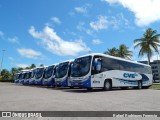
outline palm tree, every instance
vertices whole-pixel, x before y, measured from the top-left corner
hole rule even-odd
[[[114,47],[110,49],[109,49],[103,53],[105,54],[117,57],[120,57],[126,59],[131,59],[132,55],[132,53],[126,45],[123,44],[119,46],[119,49],[118,49]]]
[[[31,69],[36,67],[35,64],[31,64],[30,69]]]
[[[40,67],[44,67],[44,64],[40,64]]]
[[[116,56],[126,59],[131,59],[132,55],[132,51],[129,50],[129,47],[125,46],[127,45],[121,44],[119,47],[118,51],[118,55]]]
[[[19,72],[20,71],[24,69],[20,67],[19,67],[17,68]]]
[[[118,54],[118,49],[114,47],[110,49],[106,49],[108,50],[103,53],[109,55],[113,56],[117,56]]]
[[[11,68],[11,77],[13,80],[15,75],[18,71],[18,69],[17,68]]]
[[[148,28],[143,35],[143,36],[142,38],[136,39],[134,40],[135,46],[134,46],[135,48],[140,47],[139,56],[142,56],[147,55],[148,60],[148,64],[150,64],[150,60],[152,56],[154,51],[156,51],[159,55],[158,48],[160,45],[160,43],[159,38],[160,34],[157,34],[157,31],[150,28]]]

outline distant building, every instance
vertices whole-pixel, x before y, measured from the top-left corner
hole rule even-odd
[[[154,60],[154,61],[150,63],[150,65],[152,69],[153,76],[154,80],[160,80],[160,60]],[[138,62],[146,64],[148,64],[148,61],[138,61]]]

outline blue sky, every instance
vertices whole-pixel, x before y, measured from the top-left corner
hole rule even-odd
[[[13,67],[25,67],[30,65],[33,63],[37,65],[37,66],[41,64],[48,65],[60,62],[68,59],[72,59],[78,56],[90,53],[99,52],[101,53],[108,49],[113,47],[117,47],[121,44],[125,44],[133,51],[134,55],[133,60],[144,60],[147,58],[145,57],[138,58],[138,50],[133,48],[133,40],[141,37],[146,29],[150,27],[157,30],[158,33],[160,33],[160,11],[159,9],[160,1],[158,0],[90,0],[24,0],[0,0],[0,61],[2,58],[2,50],[6,49],[4,56],[3,68],[9,69]],[[157,59],[156,55],[151,59]]]

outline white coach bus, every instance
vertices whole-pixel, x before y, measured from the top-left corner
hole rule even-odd
[[[43,85],[43,78],[44,72],[46,67],[37,67],[35,73],[35,83],[34,81],[35,85]]]
[[[43,85],[51,86],[55,86],[55,76],[56,68],[56,64],[54,65],[52,65],[45,68],[43,79]]]
[[[151,67],[148,65],[128,60],[103,54],[97,53],[94,54],[89,54],[75,59],[72,66],[71,71],[71,78],[70,76],[72,86],[76,86],[83,87],[88,89],[97,88],[102,88],[105,90],[111,90],[113,86],[114,87],[119,87],[123,89],[127,88],[128,87],[134,87],[139,89],[143,88],[147,88],[152,85],[152,76]]]
[[[71,87],[72,88],[70,80],[70,77],[71,65],[73,61],[74,60],[69,60],[62,62],[57,65],[56,68],[55,81],[55,85],[58,87]]]
[[[32,68],[34,69],[31,69],[31,76],[29,80],[29,85],[35,85],[35,76],[36,68]]]

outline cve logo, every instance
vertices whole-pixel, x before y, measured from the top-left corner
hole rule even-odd
[[[134,78],[138,75],[137,74],[125,73],[122,75],[126,78]]]

